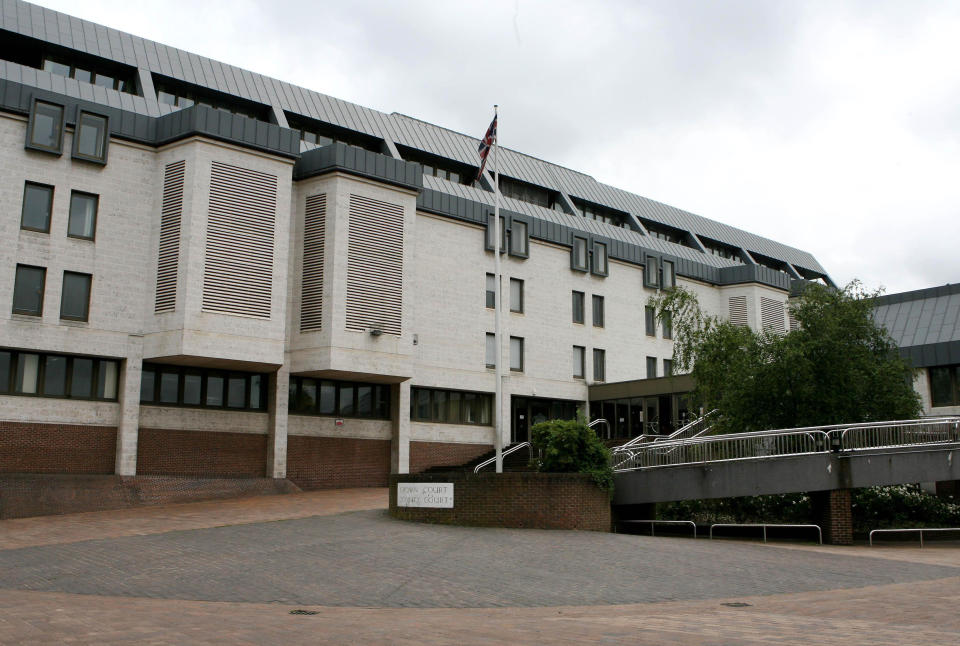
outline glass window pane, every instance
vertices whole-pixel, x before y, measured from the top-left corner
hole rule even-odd
[[[75,320],[84,321],[88,320],[88,310],[91,279],[91,275],[68,272],[64,272],[61,305],[61,318]]]
[[[316,408],[317,394],[317,382],[312,379],[302,379],[296,409],[298,412],[311,413],[315,412]]]
[[[19,314],[25,314],[38,316],[42,314],[43,292],[45,273],[45,268],[18,265],[16,269],[13,303],[13,312]]]
[[[673,262],[664,260],[662,263],[662,275],[663,273],[662,286],[665,289],[673,289],[675,285],[675,279],[674,264]]]
[[[331,381],[321,381],[320,386],[319,413],[326,415],[334,415],[336,412],[336,384]]]
[[[176,106],[176,96],[170,93],[163,91],[158,91],[158,101],[160,104],[164,104],[172,106]]]
[[[182,404],[196,406],[201,404],[202,386],[202,375],[197,373],[188,373],[183,376],[183,395]]]
[[[450,171],[449,174],[449,180],[456,183],[460,183],[460,176],[457,172]]]
[[[111,360],[99,360],[98,378],[97,397],[101,399],[114,400],[117,398],[118,371],[118,362]],[[151,400],[152,398],[152,387],[153,383],[151,380]],[[141,392],[143,390],[141,385]]]
[[[489,425],[493,422],[491,420],[492,416],[492,406],[493,398],[489,395],[478,395],[479,405],[479,424]]]
[[[76,134],[77,141],[76,146],[76,153],[91,158],[103,160],[105,156],[107,132],[107,119],[102,116],[81,112]]]
[[[153,402],[155,395],[155,371],[151,368],[145,368],[142,369],[141,378],[140,401],[143,402]]]
[[[244,408],[246,404],[246,384],[247,380],[245,376],[232,375],[228,378],[227,397],[227,406],[231,408]]]
[[[84,69],[78,68],[74,68],[73,76],[76,80],[88,83],[92,83],[93,74],[89,71]]]
[[[44,367],[43,394],[50,396],[62,397],[66,395],[67,357],[53,355],[49,355],[45,357]]]
[[[315,133],[307,131],[302,131],[302,137],[303,141],[312,144],[317,144],[317,137]]]
[[[663,376],[672,376],[673,372],[672,371],[672,360],[668,359],[663,359]]]
[[[495,308],[496,286],[495,275],[487,273],[486,276],[486,298],[485,302],[487,308]]]
[[[524,363],[523,354],[523,338],[517,337],[510,337],[510,369],[516,371],[522,371]]]
[[[29,183],[25,183],[21,227],[45,232],[49,232],[50,216],[52,207],[53,187]]]
[[[528,240],[527,235],[527,227],[526,223],[515,220],[512,222],[510,240],[512,254],[527,255]]]
[[[219,407],[223,405],[224,377],[216,375],[208,375],[206,383],[206,406]]]
[[[375,393],[374,417],[385,419],[389,419],[391,415],[390,406],[390,386],[384,385],[376,386]]]
[[[495,367],[497,360],[497,355],[496,338],[495,334],[486,333],[485,363],[486,367],[490,368]]]
[[[607,274],[607,264],[606,245],[601,243],[594,243],[593,264],[593,273],[603,274]]]
[[[580,346],[573,346],[572,360],[573,376],[575,377],[584,378],[584,357],[585,349]]]
[[[653,307],[647,306],[645,309],[645,323],[646,335],[651,336],[655,336],[655,311]]]
[[[69,77],[70,75],[70,66],[47,59],[45,59],[43,63],[43,70],[60,76]]]
[[[647,377],[648,379],[657,377],[657,361],[656,357],[647,357],[646,360]]]
[[[10,374],[12,358],[11,352],[7,351],[0,351],[0,393],[6,393],[10,391]]]
[[[584,323],[584,292],[572,291],[572,322],[577,323]]]
[[[354,395],[356,390],[353,384],[340,384],[339,389],[339,414],[342,416],[351,416],[355,415]]]
[[[585,239],[575,238],[574,241],[574,267],[585,271],[588,267],[587,264],[587,243]]]
[[[594,349],[593,353],[594,367],[594,371],[593,376],[595,381],[605,381],[605,350],[601,349]]]
[[[446,416],[447,412],[447,391],[442,391],[438,390],[433,392],[432,403],[432,420],[436,422],[444,422],[448,421]]]
[[[361,385],[357,387],[357,406],[356,415],[363,417],[371,417],[373,410],[373,387],[369,385]]]
[[[259,410],[263,408],[262,403],[262,392],[264,381],[262,375],[255,374],[250,376],[249,408],[255,410]]]
[[[31,135],[31,144],[40,147],[55,150],[60,149],[62,134],[63,107],[39,101],[37,101],[35,110]]]
[[[426,389],[414,389],[412,396],[414,403],[414,408],[415,418],[422,421],[429,421],[431,412],[430,407],[430,391]]]
[[[288,386],[288,411],[295,411],[296,409],[298,385],[298,380],[291,377]]]
[[[671,313],[667,311],[664,311],[661,318],[662,319],[663,339],[672,339],[672,322]]]
[[[510,308],[511,312],[523,313],[523,281],[518,279],[510,278]]]
[[[180,108],[185,108],[193,106],[195,102],[190,98],[181,96],[177,98],[177,106]]]
[[[166,403],[174,404],[178,402],[179,388],[179,373],[175,370],[167,369],[160,372],[160,385],[159,402]]]
[[[92,239],[94,235],[98,205],[98,196],[84,193],[72,192],[71,198],[68,228],[68,236]]]
[[[26,394],[37,394],[37,389],[39,366],[39,355],[35,354],[19,353],[18,358],[16,381],[16,392]]]
[[[90,398],[93,393],[93,371],[94,363],[93,359],[79,358],[72,359],[70,396],[76,398]]]
[[[115,83],[114,78],[103,74],[98,73],[95,77],[95,84],[102,87],[113,89]]]
[[[477,393],[462,393],[461,397],[462,401],[463,421],[465,423],[473,424],[478,423],[478,418]]]
[[[592,322],[595,327],[604,327],[604,297],[597,295],[592,295],[592,302],[593,308],[592,317]]]
[[[455,424],[460,423],[462,419],[461,408],[461,396],[460,392],[454,391],[448,391],[447,396],[445,418],[446,422]]]
[[[953,397],[951,377],[952,368],[946,367],[933,367],[929,369],[931,386],[931,398],[933,407],[946,406],[952,405],[953,401]]]

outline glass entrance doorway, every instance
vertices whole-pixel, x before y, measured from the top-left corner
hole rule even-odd
[[[530,429],[534,424],[554,419],[575,419],[579,402],[567,400],[512,396],[511,401],[511,443],[530,441]]]

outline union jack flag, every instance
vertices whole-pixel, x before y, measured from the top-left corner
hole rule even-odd
[[[496,114],[478,147],[478,152],[481,159],[481,163],[477,177],[478,180],[482,176],[489,153],[496,140],[497,132],[497,117]]]

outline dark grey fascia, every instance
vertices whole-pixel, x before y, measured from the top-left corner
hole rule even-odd
[[[340,142],[336,142],[303,153],[294,165],[293,180],[301,180],[335,171],[340,171],[413,190],[420,191],[423,187],[423,170],[419,163],[406,161],[370,151]]]
[[[923,368],[937,366],[960,364],[960,340],[913,346],[900,347],[900,355],[908,361],[913,368]]]
[[[887,305],[932,298],[948,296],[956,294],[960,294],[960,283],[955,283],[905,292],[878,296],[874,301],[875,306]]]

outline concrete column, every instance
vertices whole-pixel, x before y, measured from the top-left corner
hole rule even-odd
[[[847,545],[851,544],[853,539],[852,522],[851,489],[837,489],[828,491],[811,492],[811,498],[818,523],[822,529],[824,543],[829,544]]]
[[[142,346],[141,339],[136,339],[121,366],[117,384],[119,408],[115,464],[115,474],[122,476],[136,476],[140,403],[140,391],[142,367]]]
[[[286,478],[289,382],[290,376],[289,369],[285,363],[275,372],[269,375],[268,392],[268,408],[269,412],[266,475],[273,478]]]
[[[391,409],[392,429],[391,458],[391,473],[398,474],[409,474],[410,434],[410,396],[411,392],[410,381],[407,380],[391,386]]]

